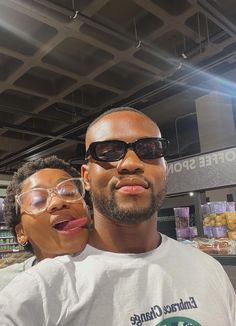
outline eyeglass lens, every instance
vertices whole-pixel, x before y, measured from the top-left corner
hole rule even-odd
[[[20,201],[25,210],[26,211],[34,214],[42,211],[46,209],[48,205],[48,202],[50,197],[50,193],[55,193],[59,196],[65,201],[72,202],[80,199],[84,195],[83,185],[80,179],[70,179],[64,181],[60,183],[54,188],[48,189],[40,188],[36,188],[24,193],[20,197]]]
[[[124,143],[120,141],[111,141],[109,142],[105,142],[97,143],[95,149],[97,157],[101,160],[108,161],[119,160],[125,152],[126,148],[125,143]]]
[[[128,148],[131,146],[140,159],[154,159],[159,158],[165,155],[167,148],[168,143],[165,139],[151,138],[146,138],[144,139],[140,139],[133,143],[129,144],[119,140],[107,141],[95,143],[94,151],[95,153],[95,159],[108,162],[117,161],[123,158],[126,154]],[[93,156],[93,153],[90,154]]]

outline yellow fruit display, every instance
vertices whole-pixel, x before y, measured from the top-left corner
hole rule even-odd
[[[228,231],[228,237],[231,239],[236,240],[236,231]]]
[[[236,231],[236,212],[227,212],[226,214],[227,226],[229,231]]]
[[[203,221],[203,225],[206,226],[220,226],[227,225],[227,221],[226,218],[225,213],[211,213],[213,214],[208,214],[204,216]]]

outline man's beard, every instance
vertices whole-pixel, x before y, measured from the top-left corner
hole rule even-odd
[[[111,192],[111,198],[105,198],[102,193],[98,193],[92,190],[91,192],[91,196],[94,208],[96,208],[103,216],[112,220],[126,224],[137,224],[141,222],[145,221],[149,219],[158,211],[162,204],[166,194],[166,186],[155,196],[151,188],[151,196],[149,200],[150,202],[148,206],[144,207],[137,207],[134,201],[132,208],[123,208],[118,206],[115,196],[114,191]]]

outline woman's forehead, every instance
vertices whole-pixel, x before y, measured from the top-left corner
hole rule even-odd
[[[61,169],[57,169],[47,168],[46,169],[42,169],[36,172],[30,176],[26,179],[24,181],[22,185],[22,190],[25,191],[32,188],[39,187],[46,187],[46,188],[55,186],[59,182],[63,180],[71,177],[67,172]]]

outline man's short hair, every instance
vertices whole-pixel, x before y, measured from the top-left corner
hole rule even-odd
[[[144,113],[141,111],[131,107],[117,107],[108,110],[104,112],[94,120],[92,121],[88,127],[86,133],[86,137],[90,129],[91,128],[101,119],[106,116],[112,113],[116,112],[120,112],[127,111],[134,112],[141,115],[146,118],[148,119],[155,124],[156,124],[155,121],[154,121]]]

